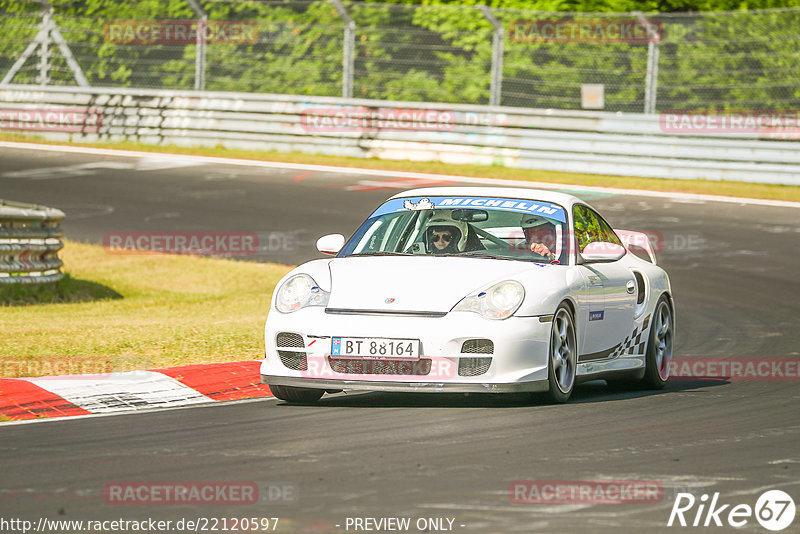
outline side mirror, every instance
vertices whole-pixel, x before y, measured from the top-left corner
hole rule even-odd
[[[579,255],[579,259],[584,263],[604,263],[613,262],[618,260],[625,256],[626,250],[624,246],[608,242],[592,242],[587,245]]]
[[[341,250],[345,243],[345,237],[341,234],[330,234],[319,238],[316,243],[316,247],[321,253],[329,255],[336,255]]]

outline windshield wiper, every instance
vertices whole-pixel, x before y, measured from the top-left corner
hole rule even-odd
[[[523,261],[543,264],[547,265],[551,263],[546,260],[539,260],[528,257],[514,257],[491,254],[486,252],[478,251],[468,252],[460,254],[457,256],[466,257],[473,257],[491,259],[497,259],[515,261]]]
[[[355,256],[409,256],[413,254],[398,252],[391,252],[385,251],[387,252],[376,252],[360,253],[356,253],[348,255],[348,257]]]
[[[496,259],[511,260],[524,259],[522,258],[515,258],[493,254],[488,253],[486,252],[476,251],[474,252],[466,252],[458,255],[462,256],[491,259]]]

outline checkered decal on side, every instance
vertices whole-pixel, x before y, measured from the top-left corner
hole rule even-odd
[[[650,318],[649,314],[644,320],[641,326],[637,326],[629,336],[627,336],[623,342],[616,346],[609,356],[609,358],[613,358],[625,355],[643,355],[646,349],[647,339],[646,333],[649,325]]]

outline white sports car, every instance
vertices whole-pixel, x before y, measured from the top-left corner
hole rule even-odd
[[[651,387],[662,387],[668,379],[675,325],[675,312],[668,276],[658,265],[646,234],[612,229],[595,210],[575,196],[523,188],[473,188],[451,187],[419,189],[397,194],[377,208],[347,242],[340,233],[318,239],[318,251],[335,257],[310,261],[292,270],[277,284],[265,328],[266,355],[261,368],[262,380],[278,398],[293,402],[315,402],[327,391],[358,390],[425,392],[544,392],[555,402],[567,402],[576,383],[596,379],[640,381]]]

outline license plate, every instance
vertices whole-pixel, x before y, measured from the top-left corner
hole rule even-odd
[[[346,358],[384,358],[419,359],[419,340],[405,339],[373,338],[333,337],[331,343],[331,355]]]

